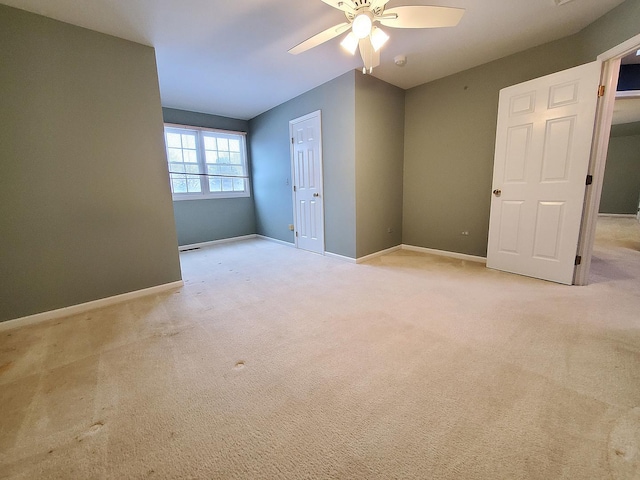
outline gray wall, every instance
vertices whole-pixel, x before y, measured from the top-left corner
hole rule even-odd
[[[322,110],[323,164],[325,229],[325,247],[326,251],[354,258],[356,254],[355,203],[355,70],[343,75],[250,120],[251,139],[250,144],[257,233],[294,244],[293,233],[289,231],[288,225],[293,223],[289,121],[317,110]]]
[[[0,177],[0,320],[11,319],[175,281],[181,278],[162,129],[162,116],[154,52],[151,48],[0,5],[0,136],[2,173]]]
[[[363,75],[357,71],[355,78],[355,119],[356,197],[356,250],[357,258],[402,244],[402,220],[404,129],[404,112],[405,94],[404,90],[386,83],[370,75]]]
[[[180,246],[248,235],[256,233],[256,227],[253,197],[242,197],[240,198],[189,200],[174,201],[174,210],[178,242]],[[164,122],[179,124],[244,132],[248,132],[249,125],[248,121],[200,113],[167,108],[162,108]],[[252,161],[247,151],[249,167]],[[246,141],[248,150],[249,139]]]
[[[593,60],[601,53],[635,35],[640,32],[640,0],[629,0],[577,34],[408,90],[406,94],[403,233],[403,243],[413,245],[481,256],[486,255],[498,95],[502,88]],[[461,236],[463,230],[470,231],[470,236]]]
[[[599,211],[603,213],[616,214],[636,214],[640,195],[640,121],[635,123],[616,125],[612,127],[608,150],[601,201]]]

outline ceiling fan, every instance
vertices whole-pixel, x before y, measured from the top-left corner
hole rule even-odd
[[[464,9],[458,8],[435,6],[401,6],[388,9],[385,8],[389,0],[321,0],[325,3],[345,13],[347,21],[329,28],[319,33],[290,49],[289,53],[296,55],[319,45],[351,29],[349,33],[341,42],[342,47],[353,55],[358,47],[364,63],[363,73],[371,73],[374,67],[380,65],[380,49],[390,37],[375,24],[379,23],[384,26],[395,28],[431,28],[457,26],[464,13]]]

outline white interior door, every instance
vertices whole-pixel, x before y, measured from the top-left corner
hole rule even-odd
[[[293,193],[295,224],[296,247],[318,253],[324,254],[324,228],[322,174],[321,113],[318,111],[289,122],[292,142],[292,167],[294,182]]]
[[[503,89],[500,91],[487,260],[487,267],[566,284],[572,284],[593,133],[601,67],[601,62],[594,62]]]

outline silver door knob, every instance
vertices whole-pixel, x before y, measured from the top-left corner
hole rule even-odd
[[[500,197],[502,193],[503,192],[499,189],[495,189],[494,191],[493,189],[493,193],[496,197]]]
[[[313,196],[315,197],[319,197],[319,193],[314,193]]]

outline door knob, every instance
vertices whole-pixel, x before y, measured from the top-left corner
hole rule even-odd
[[[319,197],[319,193],[314,193],[313,196],[315,197]]]
[[[500,189],[495,189],[494,191],[493,189],[493,193],[496,197],[500,197],[502,192]]]

